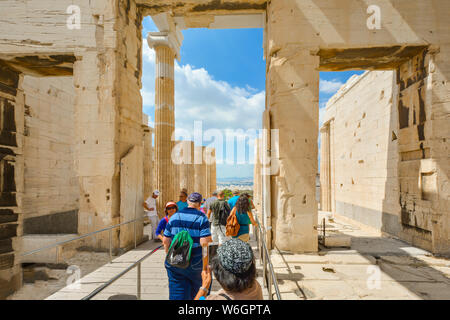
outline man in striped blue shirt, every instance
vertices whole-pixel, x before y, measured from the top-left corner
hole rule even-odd
[[[172,240],[178,232],[185,230],[188,231],[193,240],[193,244],[190,263],[189,267],[185,269],[174,267],[166,263],[165,264],[169,280],[169,300],[193,300],[202,284],[201,272],[203,268],[202,253],[202,247],[207,245],[212,241],[209,221],[205,214],[199,210],[202,199],[202,195],[195,192],[188,196],[188,207],[181,210],[174,214],[170,219],[165,228],[163,242],[166,252],[168,251]]]

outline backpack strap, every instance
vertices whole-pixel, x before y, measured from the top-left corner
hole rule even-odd
[[[168,217],[166,216],[164,218],[166,221],[167,224],[169,221]]]
[[[219,293],[219,295],[223,297],[227,300],[232,300],[229,296],[224,293]]]

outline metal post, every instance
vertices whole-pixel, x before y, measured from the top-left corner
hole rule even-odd
[[[112,263],[112,229],[109,229],[109,251],[110,263]]]
[[[269,300],[273,300],[272,291],[272,283],[273,279],[272,278],[272,274],[270,274],[269,277],[268,291],[269,295]]]
[[[267,286],[266,269],[266,256],[264,252],[263,253],[263,283],[266,288]]]
[[[60,245],[56,246],[56,264],[60,263],[59,262],[59,246]]]
[[[141,263],[140,261],[137,265],[137,296],[138,300],[141,300]]]

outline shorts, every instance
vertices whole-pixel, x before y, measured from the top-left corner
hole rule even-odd
[[[246,233],[241,235],[237,237],[235,237],[245,242],[248,242],[250,237],[249,233]]]
[[[219,245],[223,244],[226,241],[230,239],[230,237],[227,237],[226,234],[226,227],[222,225],[211,225],[211,229],[212,241],[216,243],[219,243]]]

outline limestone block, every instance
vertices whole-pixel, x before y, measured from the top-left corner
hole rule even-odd
[[[21,237],[22,245],[22,252],[29,252],[63,241],[72,239],[78,236],[77,234],[57,234],[53,235],[35,234],[29,234]],[[61,258],[70,258],[74,253],[73,248],[68,250],[64,250],[62,246],[58,248],[52,248],[29,255],[21,257],[21,263],[59,263],[64,260]]]

